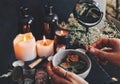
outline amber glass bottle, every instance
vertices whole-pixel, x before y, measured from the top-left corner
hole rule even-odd
[[[53,13],[53,6],[49,5],[51,6],[48,5],[45,5],[45,15],[43,20],[44,22],[43,21],[44,30],[44,34],[46,37],[46,38],[50,39],[54,39],[55,31],[57,28],[58,21],[58,17],[57,14]]]
[[[32,29],[31,26],[34,20],[34,18],[30,15],[29,14],[29,9],[25,7],[20,7],[20,15],[18,23],[18,33],[24,33],[31,32]]]

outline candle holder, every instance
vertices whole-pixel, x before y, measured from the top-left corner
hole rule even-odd
[[[69,44],[70,40],[70,35],[68,30],[62,29],[58,29],[55,33],[54,43],[54,47],[55,51],[54,50],[55,53],[59,51],[61,48],[65,48],[64,49],[68,48],[70,43]]]

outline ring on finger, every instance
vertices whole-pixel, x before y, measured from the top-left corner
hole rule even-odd
[[[67,76],[67,70],[64,74],[64,78],[68,77]]]
[[[50,77],[50,79],[54,77],[54,75],[53,73]]]

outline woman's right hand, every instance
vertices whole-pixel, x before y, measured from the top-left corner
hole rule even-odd
[[[120,39],[114,38],[103,38],[101,39],[100,39],[93,43],[88,51],[89,52],[93,55],[100,59],[108,60],[113,63],[119,66],[120,66]]]

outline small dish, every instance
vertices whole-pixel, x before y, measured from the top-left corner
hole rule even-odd
[[[65,67],[69,67],[67,68],[68,71],[71,71],[80,76],[83,78],[86,78],[88,75],[91,69],[92,64],[90,58],[84,53],[78,50],[70,49],[65,49],[67,50],[62,50],[55,54],[52,61],[54,67],[55,66],[60,66],[60,64],[64,61],[62,60],[66,60],[66,58],[69,54],[70,56],[73,55],[72,57],[76,57],[77,56],[82,60],[77,61],[79,62],[78,63],[74,62],[76,63],[72,66],[74,68],[71,70],[68,69],[70,67],[68,66],[62,67],[63,68],[66,70],[67,69]],[[80,61],[83,60],[84,60],[85,66],[85,68],[81,68],[81,70],[80,70],[80,66],[78,64],[79,63],[81,63],[79,61]],[[78,72],[77,70],[77,73],[73,71],[73,69],[79,70]],[[78,65],[79,67],[78,66],[79,69],[77,69],[73,66],[75,66]],[[69,66],[71,67],[71,65]],[[68,58],[67,59],[68,61]]]

